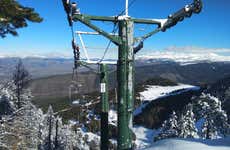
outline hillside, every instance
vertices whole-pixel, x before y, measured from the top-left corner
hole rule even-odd
[[[139,109],[137,114],[134,118],[135,123],[146,126],[146,127],[151,128],[158,128],[160,124],[161,126],[162,120],[168,119],[167,118],[172,111],[181,111],[182,109],[187,103],[192,102],[192,97],[200,95],[201,92],[209,93],[214,96],[218,98],[222,101],[222,105],[223,109],[227,112],[228,116],[230,113],[230,81],[230,77],[227,77],[220,80],[219,80],[215,83],[209,85],[207,89],[203,88],[199,90],[190,90],[183,92],[183,90],[176,91],[180,93],[178,94],[169,93],[167,97],[167,88],[159,88],[155,87],[155,91],[151,92],[151,88],[149,88],[149,89],[152,94],[157,91],[161,90],[164,91],[163,96],[162,96],[158,94],[158,98],[154,100],[152,100],[157,94],[148,96],[148,89],[143,89],[139,92],[142,92],[143,94],[147,94],[146,101],[143,102],[143,103],[141,114]],[[143,91],[146,93],[144,93],[142,91]],[[148,100],[150,99],[151,101]]]
[[[74,82],[77,82],[78,84],[82,83],[82,87],[79,92],[83,94],[84,93],[90,93],[98,90],[97,83],[98,85],[99,81],[98,76],[93,73],[89,72],[84,72],[80,74],[76,78],[72,79],[72,74],[58,75],[47,77],[37,79],[33,80],[30,86],[31,89],[34,97],[39,99],[42,98],[48,98],[53,97],[51,98],[65,97],[69,95],[69,89],[70,85]]]
[[[99,80],[97,75],[91,72],[84,72],[79,73],[79,82],[88,84],[83,84],[83,88],[79,90],[80,94],[78,98],[80,105],[73,105],[71,100],[69,98],[69,87],[72,82],[72,75],[70,74],[58,75],[41,78],[33,80],[31,87],[33,95],[33,101],[37,106],[42,107],[46,111],[49,105],[52,105],[54,109],[54,114],[62,117],[65,124],[69,120],[76,124],[76,120],[84,124],[84,129],[90,132],[96,133],[100,131],[99,114],[100,114],[99,95],[98,88]],[[144,130],[149,130],[154,129],[158,130],[164,120],[167,120],[172,111],[180,112],[185,105],[192,101],[191,98],[197,95],[198,96],[204,89],[199,89],[195,86],[182,84],[168,79],[160,76],[153,76],[144,80],[139,78],[135,86],[136,94],[135,107],[137,108],[143,101],[143,104],[147,104],[143,110],[134,117],[134,126],[148,127]],[[115,92],[114,88],[115,86],[114,82],[116,75],[114,71],[110,76],[110,85],[112,85],[110,91],[110,111],[113,116],[109,116],[113,125],[110,124],[110,132],[109,134],[112,139],[117,137],[116,131],[117,132],[116,124],[117,118],[114,114],[116,114],[116,110]],[[208,89],[214,91],[219,91],[219,96],[227,92],[222,92],[228,89],[229,85],[228,84],[229,78],[225,78],[213,84],[207,84]],[[154,130],[152,130],[150,135],[144,132],[140,137],[137,132],[135,132],[137,140],[141,144],[148,142],[152,143],[152,137]],[[201,146],[205,146],[203,147],[213,149],[212,145],[207,145],[211,142],[204,143],[207,141],[196,140],[194,145]],[[156,142],[157,147],[153,146],[155,150],[158,146],[161,147],[161,142]],[[183,141],[182,145],[175,143],[176,147],[183,147]],[[189,146],[194,140],[186,142]],[[147,135],[147,139],[143,137]],[[211,75],[210,78],[214,78]],[[172,140],[165,140],[168,141]]]
[[[181,65],[177,63],[167,62],[169,63],[150,63],[149,65],[145,65],[137,68],[136,70],[136,74],[137,80],[140,75],[142,77],[141,80],[145,80],[154,76],[159,76],[163,78],[170,79],[171,81],[195,85],[201,85],[214,83],[219,80],[230,75],[230,63],[216,62],[218,63],[201,63],[195,64]]]
[[[136,70],[136,97],[140,97],[139,96],[139,92],[143,92],[147,85],[163,85],[161,86],[170,85],[177,85],[177,83],[183,83],[195,85],[201,85],[202,87],[209,86],[230,73],[230,63],[209,63],[193,64],[182,66],[176,63],[168,62],[160,62],[137,67]],[[65,74],[63,75],[58,75],[41,78],[33,80],[31,87],[32,92],[34,96],[33,98],[33,102],[42,108],[47,109],[49,105],[53,105],[55,111],[59,111],[70,107],[72,102],[69,98],[69,88],[72,82],[72,74]],[[151,115],[155,116],[155,120],[160,120],[155,123],[147,123],[149,127],[158,126],[162,123],[160,122],[165,119],[172,109],[174,104],[181,103],[177,106],[176,110],[183,107],[187,103],[189,102],[191,97],[196,93],[189,91],[179,95],[170,96],[166,98],[162,98],[166,102],[161,102],[157,100],[153,102],[152,106],[160,106],[145,112],[146,116],[145,119],[140,119],[134,118],[139,123],[143,123],[146,118]],[[79,80],[82,85],[80,89],[81,96],[89,96],[89,100],[98,99],[99,94],[98,91],[99,80],[98,75],[92,72],[87,71],[83,71],[79,73]],[[109,77],[110,94],[110,100],[113,101],[115,100],[115,93],[114,89],[116,86],[115,82],[116,78],[116,72],[112,72]],[[139,98],[137,98],[135,102],[136,105],[140,104]],[[224,108],[226,109],[230,108],[227,102]],[[160,114],[161,119],[155,114]],[[68,112],[64,112],[65,116],[67,116]],[[223,91],[221,88],[219,91]],[[166,113],[162,113],[163,110]],[[217,87],[222,87],[218,85]]]
[[[159,133],[159,130],[154,130],[142,127],[143,126],[134,126],[133,130],[136,134],[137,140],[135,141],[137,149],[152,150],[192,150],[196,149],[205,150],[229,150],[230,143],[230,137],[228,136],[227,138],[210,140],[211,139],[195,139],[189,138],[185,139],[181,138],[175,138],[160,140],[162,141],[153,142],[154,137]]]
[[[176,91],[178,92],[177,94],[173,94],[166,96],[157,98],[157,99],[147,102],[142,103],[146,106],[143,108],[142,108],[141,112],[134,116],[134,120],[135,124],[144,126],[151,129],[155,128],[155,129],[160,127],[164,120],[166,120],[172,112],[173,110],[176,111],[181,111],[188,103],[192,102],[191,99],[193,96],[198,95],[203,91],[201,90],[189,90],[184,92]]]
[[[171,62],[165,63],[167,62],[160,62],[151,64],[139,66],[136,67],[136,78],[135,83],[142,83],[152,78],[157,78],[162,77],[160,78],[168,79],[176,83],[182,83],[196,85],[205,85],[213,83],[223,78],[228,76],[230,73],[230,63],[206,63],[192,64],[184,66],[176,63]],[[72,78],[72,74],[65,74],[59,75],[51,76],[34,80],[31,86],[32,91],[35,97],[64,97],[68,96],[68,88],[70,85]],[[85,88],[84,89],[83,93],[87,93],[97,91],[98,83],[99,83],[97,75],[91,72],[80,71],[79,75],[80,77],[80,81]],[[110,73],[110,87],[113,88],[115,87],[116,76],[116,72]],[[46,90],[49,89],[49,92]],[[50,71],[53,69],[49,69]],[[33,71],[32,74],[33,76]]]
[[[174,60],[156,59],[152,59],[147,57],[148,58],[138,58],[135,60],[137,83],[139,80],[144,81],[154,76],[159,76],[163,78],[167,78],[173,81],[183,83],[196,85],[200,84],[213,83],[218,80],[225,77],[230,74],[230,62],[224,62],[218,61],[220,62],[204,61],[195,61],[192,63],[182,64]],[[27,57],[22,59],[24,65],[29,71],[34,79],[57,75],[72,74],[73,60],[69,58],[54,58],[32,57]],[[12,71],[19,58],[15,57],[2,57],[0,60],[0,79],[9,79]],[[79,71],[88,71],[83,66]],[[97,69],[97,66],[90,66],[96,69]],[[186,60],[185,58],[185,63],[191,59]],[[115,69],[112,66],[111,69]],[[138,78],[140,75],[142,78]]]

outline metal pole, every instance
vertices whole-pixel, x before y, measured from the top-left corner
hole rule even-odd
[[[131,132],[132,124],[132,114],[134,97],[133,80],[133,76],[134,72],[133,67],[133,62],[134,58],[133,51],[133,21],[132,21],[127,18],[119,21],[119,35],[121,38],[122,43],[123,44],[119,45],[119,49],[118,68],[117,76],[118,82],[118,148],[119,150],[132,149],[132,130]]]
[[[109,139],[108,135],[109,131],[108,124],[108,112],[109,108],[108,95],[108,78],[107,65],[105,64],[100,64],[100,84],[101,102],[101,150],[108,150]]]
[[[126,0],[125,11],[125,15],[128,16],[128,0]]]

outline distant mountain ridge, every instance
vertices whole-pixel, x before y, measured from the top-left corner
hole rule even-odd
[[[145,60],[154,61],[152,60],[159,61],[171,61],[183,64],[187,64],[205,62],[230,62],[230,51],[229,49],[225,49],[215,50],[214,53],[212,49],[210,52],[206,49],[193,50],[192,46],[190,51],[187,47],[185,50],[184,50],[180,48],[176,48],[179,49],[177,51],[175,48],[169,49],[171,48],[161,51],[156,51],[145,53],[140,52],[142,53],[136,55],[136,60],[141,61]],[[39,54],[27,53],[1,53],[0,51],[0,59],[8,58],[12,58],[12,59],[16,58],[29,59],[55,59],[62,60],[60,59],[67,60],[72,59],[73,57],[71,53],[62,53],[58,52],[50,53]],[[100,58],[90,58],[93,60],[97,60]],[[117,59],[118,58],[113,58],[113,60]]]
[[[197,66],[198,69],[200,67],[195,64],[202,64],[202,66],[208,66],[209,70],[210,68],[211,65],[215,71],[215,67],[218,69],[222,69],[218,67],[224,66],[224,68],[230,64],[230,58],[228,62],[226,58],[221,61],[219,59],[216,63],[213,59],[213,61],[204,60],[202,61],[198,59],[193,59],[193,61],[189,61],[190,59],[181,63],[182,61],[179,59],[175,58],[175,60],[173,59],[169,59],[159,56],[159,58],[153,58],[150,54],[149,56],[145,56],[137,57],[135,63],[136,67],[144,67],[146,69],[154,70],[151,68],[155,68],[155,72],[156,74],[158,69],[160,73],[164,71],[168,73],[168,70],[172,70],[179,67],[179,68],[183,68],[183,65],[186,65],[186,67],[191,68],[191,66]],[[73,63],[73,59],[71,58],[56,58],[58,57],[52,58],[26,57],[22,59],[25,66],[29,71],[32,74],[33,78],[37,78],[50,76],[55,75],[59,75],[72,73]],[[0,78],[3,79],[9,79],[11,73],[13,69],[19,58],[17,57],[5,57],[1,58],[0,56]],[[91,67],[97,68],[97,66],[95,65]],[[115,61],[111,59],[110,59],[107,61]],[[180,76],[176,77],[172,77],[175,78],[180,78]],[[83,69],[84,71],[84,68],[80,68]],[[169,72],[172,73],[172,71]],[[187,59],[182,59],[185,60]],[[169,66],[171,67],[166,67]],[[197,71],[199,70],[194,70]]]

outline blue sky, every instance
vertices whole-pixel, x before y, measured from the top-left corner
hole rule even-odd
[[[204,8],[201,14],[191,16],[193,17],[187,19],[165,32],[161,32],[145,41],[145,47],[143,51],[147,52],[155,50],[165,50],[169,47],[196,47],[215,50],[221,48],[230,49],[230,19],[230,0],[204,0]],[[43,22],[39,24],[29,23],[29,27],[18,30],[20,36],[16,37],[13,37],[9,35],[5,38],[0,40],[0,52],[4,53],[27,54],[34,53],[38,54],[47,53],[57,55],[65,54],[70,55],[72,54],[70,42],[71,40],[71,35],[66,18],[66,15],[62,7],[61,0],[19,0],[19,2],[27,6],[34,7],[37,12],[44,18]],[[191,0],[136,0],[129,10],[129,15],[138,18],[166,18],[169,14],[178,10],[188,3],[191,3]],[[124,8],[124,0],[78,0],[79,6],[81,13],[96,15],[113,16],[119,14]],[[101,55],[108,42],[107,40],[99,36],[84,36],[87,47],[102,48],[89,51],[90,54],[96,57]],[[138,25],[134,27],[137,34],[142,34],[151,30],[154,26],[146,25],[142,26]],[[76,30],[90,31],[83,24],[78,23],[74,26]],[[101,23],[100,26],[108,30],[112,30],[112,23]],[[224,55],[229,55],[230,51],[225,51]],[[115,54],[116,50],[110,50],[113,51],[111,55]]]

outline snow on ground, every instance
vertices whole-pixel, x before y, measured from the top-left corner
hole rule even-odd
[[[108,120],[110,125],[111,124],[117,126],[117,111],[115,110],[110,109],[109,111],[109,115]]]
[[[74,105],[79,105],[80,104],[79,100],[75,100],[71,103]]]
[[[196,86],[183,84],[180,84],[176,86],[157,86],[153,85],[149,86],[148,87],[145,91],[141,92],[140,91],[141,101],[151,101],[161,97],[172,95],[178,94],[182,92],[184,92],[190,90],[199,90],[200,88]],[[178,90],[182,90],[179,92],[173,93]]]
[[[144,148],[151,145],[153,141],[153,139],[159,132],[159,130],[154,130],[146,128],[142,126],[135,126],[132,128],[133,134],[134,132],[136,136],[136,140],[135,142],[137,146],[137,150],[138,149]],[[109,124],[112,124],[116,126],[117,124],[117,111],[114,110],[110,110],[109,113]],[[113,141],[114,143],[114,140]]]
[[[95,140],[99,142],[100,138],[101,137],[91,132],[83,132],[83,135],[87,135],[88,137],[87,141],[90,142],[91,141],[95,141]]]
[[[179,138],[161,140],[156,142],[153,142],[154,137],[159,133],[159,130],[154,130],[150,129],[140,126],[134,126],[133,128],[133,132],[134,132],[136,136],[136,140],[135,143],[137,147],[135,148],[137,149],[156,150],[230,150],[230,137],[219,139],[212,140],[198,139],[177,139]]]
[[[154,130],[150,129],[140,126],[134,126],[132,130],[133,132],[134,134],[135,132],[136,138],[136,142],[135,140],[136,148],[139,149],[140,149],[151,146],[151,145],[153,141],[153,139],[159,132],[158,130]]]
[[[152,144],[149,148],[146,148],[146,150],[230,150],[230,137],[228,137],[228,138],[212,140],[193,139],[170,139],[162,140]]]
[[[83,127],[80,128],[79,129],[78,127],[77,132],[81,133],[82,137],[87,136],[87,142],[95,141],[99,142],[100,138],[100,136],[96,134],[91,132],[87,132],[87,130]],[[73,125],[77,122],[72,121],[73,122],[69,122],[74,124]]]
[[[175,95],[192,90],[199,90],[200,88],[201,87],[194,86],[192,85],[180,84],[176,86],[158,86],[152,85],[148,86],[146,90],[142,92],[140,92],[140,99],[142,102],[142,104],[137,108],[136,109],[133,114],[136,115],[140,114],[142,111],[142,109],[146,107],[148,103],[159,98],[161,98],[167,96]]]

